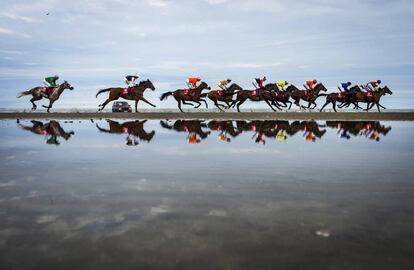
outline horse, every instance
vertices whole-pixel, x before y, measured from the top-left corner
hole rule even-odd
[[[144,91],[149,88],[153,91],[155,90],[153,83],[148,79],[143,81],[142,81],[137,85],[130,87],[131,91],[125,91],[126,88],[120,87],[115,87],[103,89],[96,94],[96,99],[99,94],[106,92],[110,92],[107,100],[97,107],[101,107],[97,110],[99,111],[103,110],[108,103],[117,99],[122,98],[128,100],[135,100],[135,112],[138,112],[137,107],[139,101],[141,100],[153,107],[157,107],[146,99],[143,96]]]
[[[242,133],[242,131],[235,128],[232,121],[230,120],[221,121],[213,120],[208,123],[208,128],[211,130],[219,132],[226,134],[228,134],[232,137],[235,138]],[[227,141],[230,141],[230,138],[228,138]]]
[[[144,124],[148,121],[146,120],[141,121],[137,120],[133,121],[129,121],[122,123],[108,119],[106,120],[109,125],[109,129],[105,129],[100,127],[97,123],[96,125],[97,129],[101,132],[115,134],[123,134],[125,133],[129,135],[132,135],[139,138],[141,140],[148,142],[150,142],[153,138],[155,134],[155,130],[154,130],[150,132],[149,133],[145,131],[144,126]]]
[[[190,105],[194,106],[193,104],[185,102],[187,101],[190,102],[194,102],[198,104],[197,108],[201,106],[200,100],[204,102],[206,106],[207,109],[208,107],[206,100],[202,99],[201,96],[201,92],[204,90],[211,90],[211,86],[210,88],[205,82],[201,82],[199,86],[194,89],[189,90],[187,89],[178,89],[174,91],[167,92],[162,94],[160,98],[161,101],[168,98],[168,96],[172,95],[178,103],[178,107],[182,113],[183,111],[181,107],[181,102],[185,105]],[[187,91],[195,91],[192,95],[184,93]]]
[[[239,113],[240,111],[240,105],[242,105],[245,101],[249,99],[249,100],[257,102],[258,101],[265,101],[268,106],[274,111],[276,111],[273,107],[268,98],[268,92],[274,91],[278,89],[276,85],[277,84],[268,84],[262,89],[258,89],[259,93],[257,95],[257,90],[238,90],[237,95],[235,101],[234,99],[230,107],[235,107],[237,104],[237,109]],[[279,108],[277,105],[276,106]]]
[[[30,126],[29,126],[21,124],[19,120],[17,120],[17,124],[20,128],[24,130],[29,131],[37,135],[50,136],[50,137],[47,141],[48,144],[53,144],[58,145],[60,144],[57,138],[60,137],[64,138],[66,141],[70,139],[72,135],[76,134],[73,131],[67,132],[61,127],[59,122],[54,120],[52,120],[46,123],[44,123],[40,121],[33,120],[30,122],[34,125]]]
[[[367,107],[366,111],[368,111],[375,105],[377,105],[378,112],[380,112],[380,107],[383,107],[385,110],[385,107],[381,106],[379,103],[382,96],[388,94],[392,95],[392,91],[386,86],[382,88],[381,88],[377,91],[370,94],[366,92],[360,92],[356,94],[356,103],[360,102],[367,103]]]
[[[160,124],[161,126],[166,129],[173,130],[178,131],[176,132],[192,133],[196,134],[202,138],[200,139],[205,139],[209,136],[211,132],[210,131],[206,131],[202,130],[208,126],[202,121],[198,120],[176,120],[173,125],[169,125],[168,122],[160,120]]]
[[[282,91],[278,90],[279,91],[266,91],[262,93],[262,96],[266,99],[272,102],[271,103],[271,104],[279,109],[283,109],[279,106],[281,106],[285,108],[287,107],[287,103],[289,103],[289,108],[288,106],[287,110],[290,110],[292,103],[289,99],[290,99],[290,94],[291,94],[289,90]],[[283,104],[278,104],[281,103]]]
[[[290,92],[290,97],[295,100],[294,104],[300,108],[306,109],[301,105],[300,104],[300,100],[302,99],[308,102],[308,106],[306,108],[309,109],[314,109],[317,105],[314,101],[320,96],[318,96],[320,91],[322,91],[326,92],[327,90],[325,86],[321,83],[318,83],[314,88],[312,92],[314,93],[308,95],[307,91],[300,90],[296,87],[292,85],[289,85],[286,90]],[[315,107],[309,108],[312,103]]]
[[[342,130],[354,136],[360,136],[372,133],[372,132],[376,132],[385,136],[386,136],[391,129],[391,125],[387,127],[383,125],[378,121],[326,121],[326,125],[331,128],[336,128],[334,129]]]
[[[320,110],[321,111],[330,103],[332,103],[333,110],[337,113],[336,106],[336,102],[339,102],[345,105],[340,105],[337,107],[341,108],[346,105],[349,106],[351,103],[355,105],[354,109],[356,108],[360,108],[356,102],[356,93],[361,92],[362,92],[358,85],[354,85],[356,86],[351,87],[348,93],[334,93],[326,94],[322,93],[317,96],[326,96],[326,101],[325,103]]]
[[[235,83],[233,83],[230,87],[226,88],[228,89],[223,91],[221,90],[217,90],[213,90],[208,93],[202,93],[201,96],[203,98],[207,96],[209,99],[213,101],[215,106],[221,111],[223,111],[223,109],[219,106],[226,107],[223,105],[218,103],[218,101],[226,103],[228,109],[230,106],[231,101],[232,103],[232,98],[235,93],[238,93],[235,91],[243,90],[240,86]],[[220,91],[221,91],[221,95],[220,92]]]
[[[63,82],[63,83],[58,86],[53,88],[52,92],[47,96],[42,95],[42,90],[46,88],[41,86],[35,87],[27,91],[20,92],[17,98],[28,95],[32,95],[32,97],[30,101],[33,105],[32,110],[36,110],[37,108],[36,103],[35,105],[34,101],[40,100],[44,97],[48,99],[49,99],[49,106],[41,105],[45,108],[47,108],[47,112],[49,113],[52,106],[55,101],[57,101],[65,89],[73,90],[74,88],[66,81]]]

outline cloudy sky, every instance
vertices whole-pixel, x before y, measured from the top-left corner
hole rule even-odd
[[[165,107],[174,107],[173,101],[158,102],[160,93],[182,87],[187,76],[199,76],[214,87],[220,79],[230,77],[244,87],[250,87],[252,78],[265,74],[271,81],[288,80],[300,86],[304,80],[316,78],[325,83],[332,91],[340,81],[351,81],[357,83],[381,79],[396,93],[385,102],[394,108],[414,108],[414,96],[410,85],[414,74],[414,2],[410,0],[349,0],[345,1],[327,0],[216,0],[194,1],[144,0],[140,1],[114,0],[65,1],[61,0],[0,0],[0,107],[28,108],[28,97],[16,100],[16,93],[40,84],[45,76],[56,74],[72,83],[76,87],[75,91],[65,94],[57,107],[94,107],[99,102],[93,97],[98,88],[121,85],[123,76],[129,73],[139,73],[142,78],[150,78],[157,88],[155,92],[148,93],[148,97],[158,105]]]

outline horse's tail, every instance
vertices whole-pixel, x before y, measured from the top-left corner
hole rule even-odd
[[[23,96],[30,95],[32,93],[30,89],[29,91],[25,91],[21,92],[17,95],[17,98],[19,98]]]
[[[111,90],[113,88],[106,88],[108,89],[103,89],[97,92],[99,93],[96,94],[96,99],[98,95],[104,92],[107,92]]]
[[[161,101],[165,100],[163,99],[168,99],[166,98],[174,93],[170,91],[170,92],[163,93],[160,98]]]

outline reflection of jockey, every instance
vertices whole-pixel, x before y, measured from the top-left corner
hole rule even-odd
[[[340,129],[338,130],[339,138],[346,139],[350,140],[349,139],[351,138],[350,135],[349,135],[347,130],[343,129]]]
[[[376,82],[370,82],[365,86],[365,90],[371,92],[375,92],[379,91],[379,85],[381,84],[381,80],[377,80]]]
[[[351,82],[345,82],[347,83],[342,83],[338,85],[338,88],[340,92],[349,92],[349,89],[352,84]]]
[[[135,135],[131,134],[129,134],[126,139],[126,145],[131,146],[135,146],[139,144],[139,143]]]
[[[187,138],[188,145],[189,144],[198,144],[202,141],[199,139],[198,140],[197,134],[193,133],[190,133]]]
[[[255,78],[255,82],[253,82],[253,84],[256,89],[256,95],[260,94],[259,93],[259,89],[260,90],[264,88],[264,83],[266,80],[266,76],[264,76],[260,78]]]
[[[231,82],[231,79],[227,79],[225,80],[221,80],[218,86],[220,86],[218,87],[224,91],[228,90],[227,89],[227,85]]]
[[[49,139],[47,139],[46,143],[52,145],[52,144],[57,146],[61,144],[60,143],[57,139],[57,136],[55,135],[51,135]]]
[[[285,91],[285,87],[289,84],[288,81],[280,81],[276,82],[276,84],[279,89],[279,90],[284,91]]]
[[[313,94],[315,84],[317,83],[317,80],[313,79],[315,80],[310,80],[306,81],[304,85],[302,85],[306,88],[305,89],[309,91],[309,94]]]
[[[125,76],[124,81],[127,85],[128,87],[132,87],[135,86],[135,80],[139,78],[139,77],[136,72],[136,74],[134,75],[129,75]]]
[[[288,140],[288,138],[284,133],[284,131],[282,131],[276,135],[275,139],[277,140],[284,141]]]
[[[307,141],[315,142],[316,141],[316,137],[312,131],[306,131],[304,135],[305,138],[303,138]]]
[[[262,143],[264,146],[265,142],[265,141],[263,137],[263,133],[259,132],[255,141],[257,143]],[[256,134],[253,136],[254,137]]]
[[[230,142],[231,140],[232,139],[228,138],[226,132],[222,131],[223,132],[220,132],[219,136],[218,134],[219,140],[220,140],[224,142]]]
[[[374,130],[369,137],[370,140],[379,141],[380,139],[379,134],[377,130]]]
[[[189,88],[189,89],[193,89],[197,88],[197,84],[200,80],[201,82],[201,78],[195,77],[189,77],[186,82],[186,83]]]

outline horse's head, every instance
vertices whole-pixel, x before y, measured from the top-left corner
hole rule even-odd
[[[241,88],[238,84],[234,83],[229,87],[229,90],[232,89],[235,91],[238,90],[243,90],[242,87]]]
[[[295,86],[291,84],[292,85],[289,85],[286,89],[287,92],[289,92],[297,90],[298,92],[299,89]]]
[[[64,88],[62,89],[66,89],[73,90],[74,88],[71,84],[66,81],[65,81],[60,85]]]
[[[321,83],[319,83],[315,86],[315,90],[322,91],[326,92],[327,90],[327,88]]]
[[[152,82],[148,79],[145,81],[144,82],[146,86],[146,88],[150,88],[153,92],[155,89],[155,88]]]
[[[350,92],[361,92],[361,90],[359,86],[357,85],[354,86],[350,88]]]
[[[381,89],[382,90],[384,94],[388,94],[392,95],[392,91],[387,87],[389,86],[386,86]]]
[[[203,82],[201,82],[199,86],[199,89],[203,90],[208,89],[206,90],[211,90],[211,89],[210,85],[209,87],[207,83]]]

